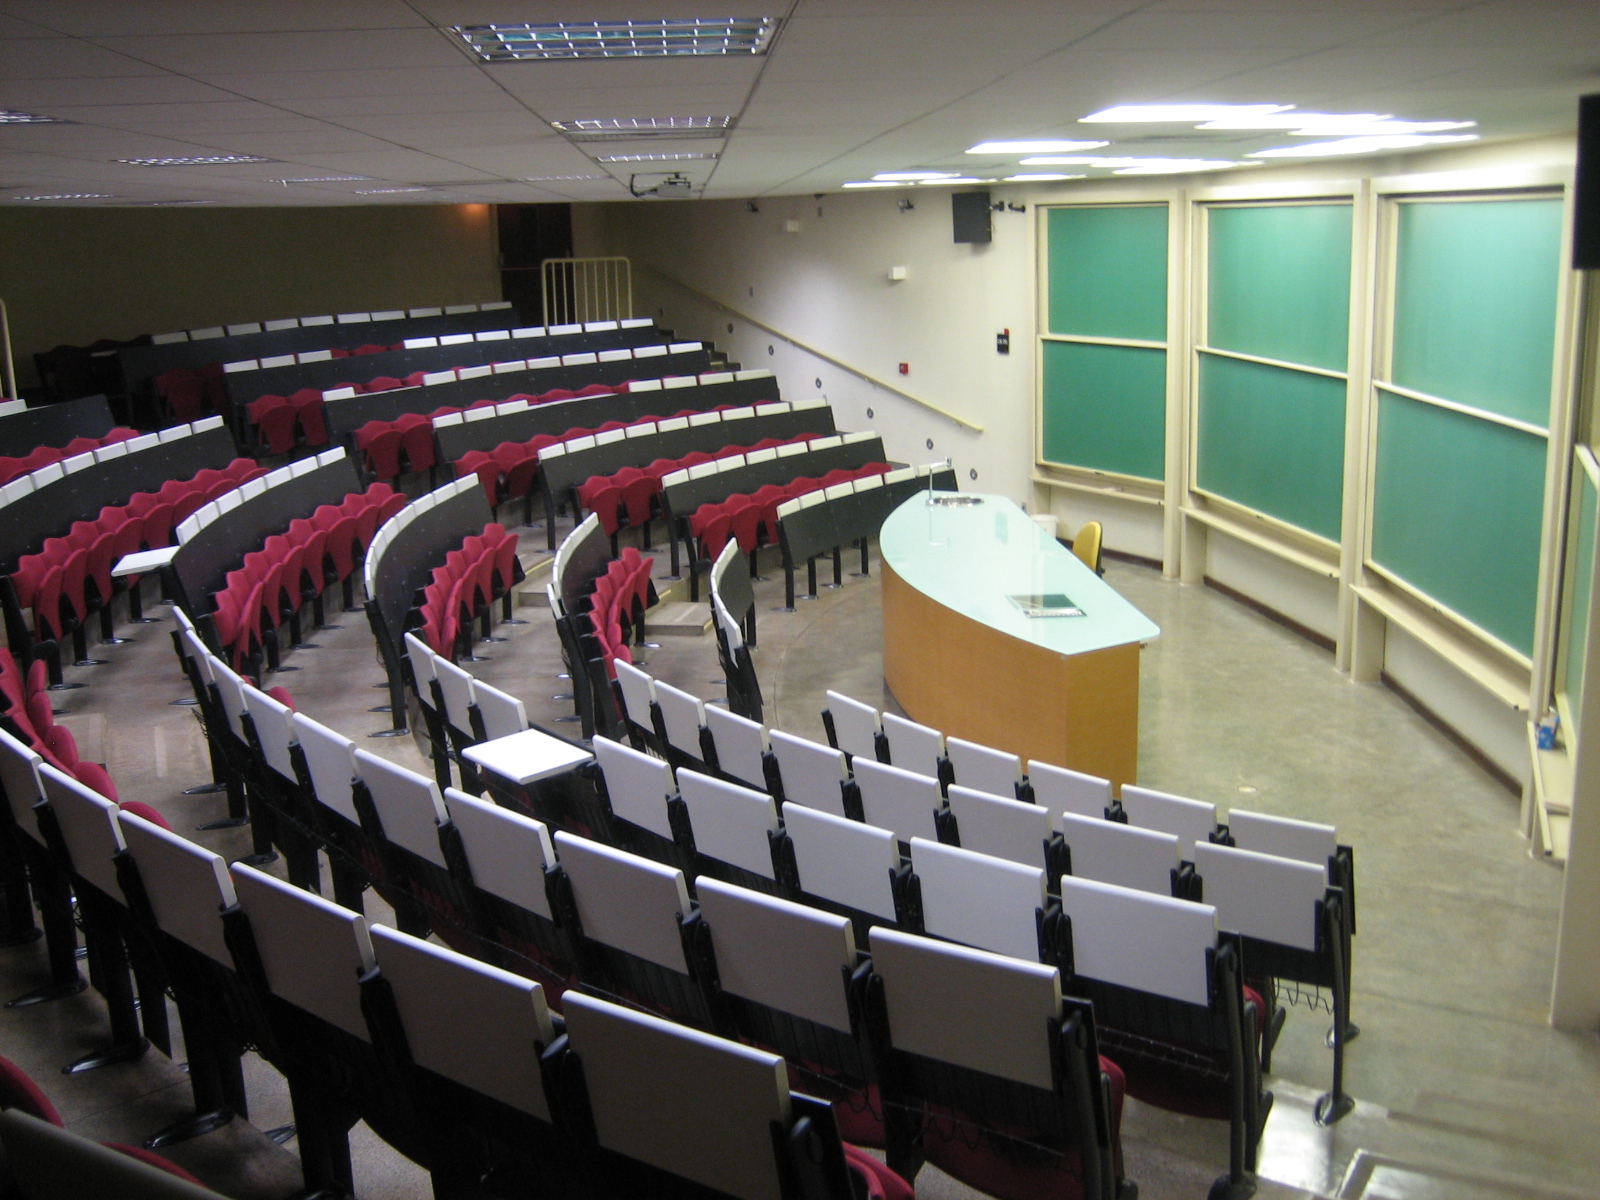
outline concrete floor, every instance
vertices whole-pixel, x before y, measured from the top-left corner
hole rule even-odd
[[[1309,1113],[1328,1082],[1327,1013],[1293,1007],[1273,1064],[1277,1102],[1262,1143],[1262,1197],[1367,1198],[1600,1197],[1600,1041],[1551,1031],[1543,1023],[1559,900],[1560,870],[1530,858],[1517,831],[1517,800],[1387,689],[1349,684],[1322,649],[1212,590],[1182,586],[1142,567],[1109,563],[1106,579],[1163,629],[1143,661],[1141,783],[1216,802],[1334,823],[1355,851],[1360,889],[1352,1015],[1363,1031],[1349,1051],[1347,1086],[1359,1107],[1333,1130],[1318,1129]],[[56,694],[88,757],[107,763],[125,798],[153,802],[179,830],[231,857],[249,853],[247,830],[193,832],[222,811],[220,796],[178,794],[210,776],[193,710],[168,704],[186,690],[172,653],[166,609],[157,623],[119,630],[133,642],[100,650],[108,665],[67,672],[90,687]],[[830,687],[894,709],[882,681],[879,595],[875,571],[781,615],[781,571],[757,586],[760,643],[755,655],[771,725],[820,739],[823,692]],[[105,1035],[103,1008],[94,996],[0,1014],[0,1050],[35,1076],[75,1130],[133,1141],[182,1114],[188,1088],[178,1067],[153,1051],[141,1062],[68,1078],[57,1069]],[[268,681],[287,686],[302,710],[388,757],[424,769],[411,738],[363,739],[385,725],[383,677],[363,615],[347,613]],[[294,1142],[278,1148],[259,1132],[289,1121],[287,1093],[272,1068],[250,1059],[251,1120],[173,1149],[171,1156],[236,1200],[280,1200],[298,1186]],[[1129,1103],[1123,1126],[1128,1171],[1148,1200],[1201,1196],[1226,1163],[1225,1127]],[[548,724],[569,713],[554,634],[544,609],[519,609],[528,624],[496,629],[507,641],[482,647],[474,673],[522,698],[533,722]],[[357,1187],[364,1200],[409,1200],[430,1195],[427,1176],[358,1126],[355,1137]],[[710,700],[722,694],[714,644],[709,637],[663,637],[646,655],[653,674]],[[0,952],[0,996],[23,992],[43,980],[43,950],[34,946]],[[929,1167],[916,1182],[930,1200],[976,1196]],[[524,532],[525,551],[543,544],[542,532]]]

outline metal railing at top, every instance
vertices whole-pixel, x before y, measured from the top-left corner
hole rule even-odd
[[[553,325],[632,318],[632,292],[631,261],[625,256],[598,257],[546,259],[541,263],[541,272],[544,324]]]

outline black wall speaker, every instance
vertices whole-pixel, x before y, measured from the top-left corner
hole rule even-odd
[[[957,243],[988,243],[992,241],[990,194],[989,190],[958,192],[952,194],[953,241]]]
[[[1572,265],[1575,269],[1600,269],[1600,93],[1579,98],[1579,109]]]

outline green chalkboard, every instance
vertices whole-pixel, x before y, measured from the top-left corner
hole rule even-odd
[[[1591,582],[1594,561],[1598,496],[1595,486],[1582,462],[1574,466],[1576,520],[1568,526],[1573,540],[1568,558],[1569,585],[1561,616],[1560,636],[1563,676],[1559,690],[1565,694],[1569,713],[1575,728],[1579,715],[1591,597]]]
[[[1341,379],[1204,353],[1200,355],[1197,482],[1201,488],[1336,542],[1341,538],[1346,382]]]
[[[1043,343],[1042,456],[1045,461],[1160,480],[1164,477],[1166,354],[1163,350],[1084,343],[1047,341]]]
[[[1208,269],[1207,346],[1343,372],[1347,365],[1352,206],[1344,203],[1217,207],[1208,210]]]
[[[1380,390],[1373,517],[1373,561],[1523,653],[1531,655],[1536,603],[1546,449],[1544,437],[1473,416]]]
[[[1167,328],[1167,248],[1168,210],[1165,204],[1050,208],[1047,219],[1048,333],[1164,342]]]
[[[1544,426],[1548,423],[1561,243],[1562,201],[1554,198],[1468,201],[1419,201],[1400,203],[1395,288],[1392,381],[1414,390]]]

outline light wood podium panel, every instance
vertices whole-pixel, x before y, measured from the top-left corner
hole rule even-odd
[[[1030,758],[1107,778],[1117,785],[1137,782],[1140,645],[1160,631],[1014,506],[1000,497],[986,497],[983,508],[932,515],[916,511],[927,499],[912,498],[884,524],[882,577],[883,651],[886,683],[910,718],[956,736]],[[1084,617],[1027,619],[1006,598],[1015,591],[1064,591],[1087,612]]]

